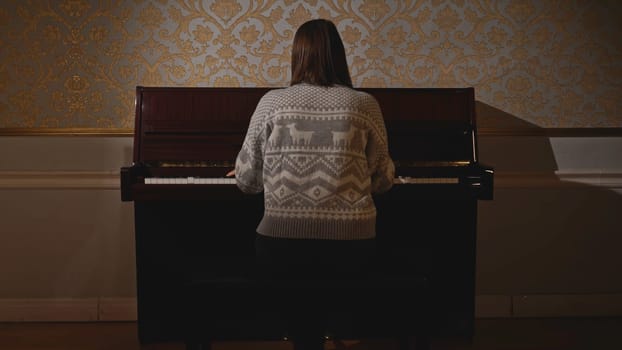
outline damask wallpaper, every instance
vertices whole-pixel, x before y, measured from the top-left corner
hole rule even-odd
[[[616,0],[309,0],[1,0],[0,13],[0,128],[66,128],[129,129],[133,127],[135,86],[284,86],[288,84],[291,41],[296,28],[306,20],[320,17],[333,20],[343,36],[355,87],[476,87],[476,100],[539,127],[622,127],[622,5]]]

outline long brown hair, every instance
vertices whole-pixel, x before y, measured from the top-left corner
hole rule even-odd
[[[336,27],[333,22],[323,19],[315,19],[306,22],[301,25],[296,32],[293,42],[291,58],[291,69],[292,75],[290,85],[294,85],[300,83],[306,83],[323,86],[331,86],[337,84],[352,87],[352,83],[348,68],[344,46]]]

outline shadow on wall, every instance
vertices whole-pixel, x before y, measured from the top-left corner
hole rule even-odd
[[[622,194],[599,183],[601,169],[589,169],[593,174],[585,174],[583,183],[568,181],[568,175],[577,169],[560,169],[556,161],[556,155],[546,130],[478,101],[476,107],[478,121],[480,162],[495,167],[495,200],[479,202],[477,273],[477,293],[508,295],[531,294],[622,293],[622,281],[619,277],[622,259],[619,249],[622,244],[621,226]],[[576,164],[587,163],[582,157],[588,157],[590,152],[580,149],[586,139],[576,145]]]

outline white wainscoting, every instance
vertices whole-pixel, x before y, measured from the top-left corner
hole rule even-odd
[[[476,317],[622,316],[622,257],[618,249],[622,240],[622,137],[591,137],[583,138],[527,136],[489,136],[480,138],[480,160],[495,168],[495,200],[480,202],[478,232]],[[120,200],[119,168],[131,164],[131,138],[99,137],[0,137],[0,206],[3,216],[0,226],[3,242],[0,246],[0,321],[101,321],[136,320],[136,313],[132,204]]]

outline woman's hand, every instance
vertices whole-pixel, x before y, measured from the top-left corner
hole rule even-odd
[[[231,177],[235,176],[235,169],[234,169],[230,171],[224,176],[228,177]]]

